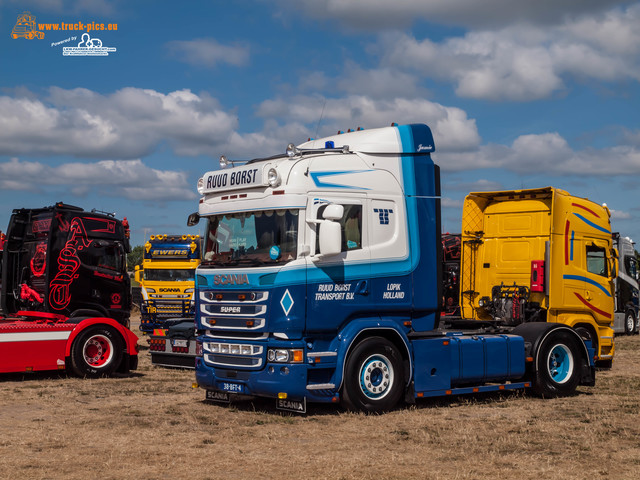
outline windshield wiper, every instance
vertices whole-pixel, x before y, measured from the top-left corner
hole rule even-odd
[[[231,260],[229,263],[230,266],[233,266],[241,264],[248,264],[252,266],[259,266],[264,265],[264,262],[256,258],[241,258],[243,259],[239,259]]]
[[[218,260],[203,260],[200,265],[201,266],[219,266],[224,267],[230,265],[226,262],[225,262]]]

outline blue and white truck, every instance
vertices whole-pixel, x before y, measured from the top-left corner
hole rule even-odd
[[[594,349],[567,325],[539,322],[525,323],[514,328],[471,320],[468,328],[449,330],[439,327],[442,304],[442,258],[439,167],[430,159],[435,145],[429,126],[416,124],[350,132],[287,147],[286,153],[237,165],[221,156],[221,164],[233,167],[209,172],[198,180],[199,211],[188,217],[190,226],[206,218],[205,254],[196,274],[196,324],[201,355],[196,358],[196,381],[210,400],[228,401],[235,396],[249,395],[274,398],[277,408],[304,413],[308,402],[339,403],[350,409],[374,412],[387,411],[402,401],[413,402],[420,398],[531,387],[540,396],[570,395],[578,385],[595,385]]]

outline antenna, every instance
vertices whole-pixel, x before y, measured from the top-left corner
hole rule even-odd
[[[326,103],[326,98],[324,98],[323,101],[323,105],[320,117],[317,123],[316,130],[314,136],[316,139],[318,136],[318,134],[319,126],[323,117],[323,115]]]

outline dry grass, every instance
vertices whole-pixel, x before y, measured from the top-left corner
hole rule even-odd
[[[640,479],[640,336],[616,338],[617,358],[612,371],[599,372],[595,388],[581,388],[577,396],[546,401],[519,393],[430,400],[380,416],[346,413],[333,406],[310,406],[308,416],[294,416],[274,411],[272,401],[245,402],[226,407],[204,402],[204,391],[192,388],[193,372],[151,367],[147,349],[140,353],[140,368],[134,376],[113,379],[83,380],[58,375],[0,376],[0,478],[25,479],[159,479],[329,478],[336,479],[470,479],[485,478]]]

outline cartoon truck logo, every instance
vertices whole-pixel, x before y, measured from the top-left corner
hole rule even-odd
[[[44,32],[38,30],[35,22],[36,18],[28,10],[17,16],[17,21],[12,30],[11,36],[14,40],[21,37],[29,39],[37,38],[40,39],[44,39]]]

